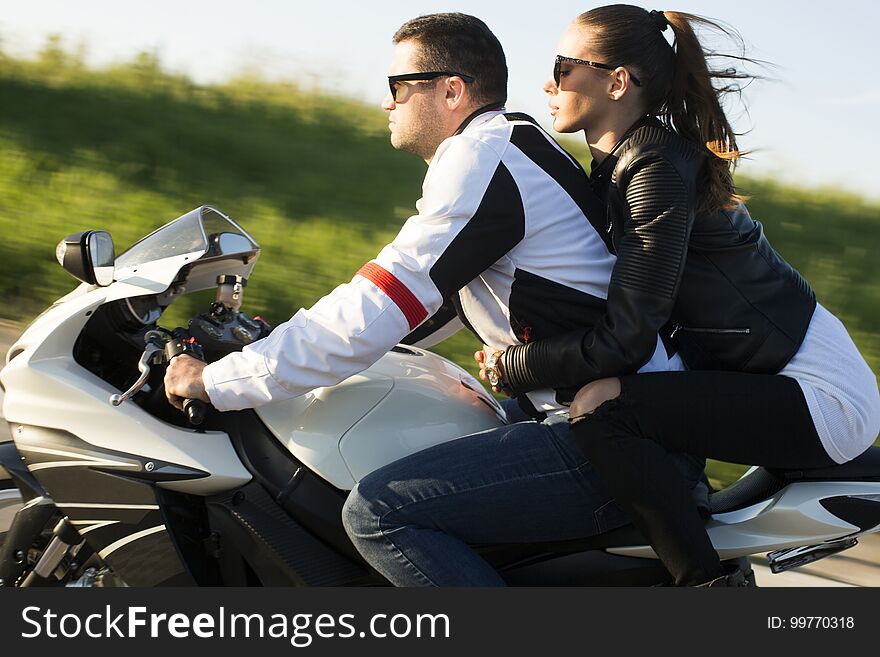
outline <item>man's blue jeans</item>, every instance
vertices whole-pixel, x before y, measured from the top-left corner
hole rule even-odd
[[[399,586],[504,586],[503,578],[468,544],[521,543],[585,538],[629,523],[579,449],[566,421],[526,421],[468,436],[415,453],[369,474],[351,491],[343,509],[343,520],[347,533],[363,557],[393,584]],[[702,464],[682,454],[682,468],[693,483],[700,477]],[[526,417],[509,403],[505,406],[511,420]]]

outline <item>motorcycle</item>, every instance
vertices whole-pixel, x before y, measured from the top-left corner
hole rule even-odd
[[[0,586],[308,585],[313,586],[387,585],[386,581],[363,561],[344,533],[339,513],[348,492],[367,473],[415,451],[506,423],[503,409],[472,376],[450,361],[414,346],[398,345],[373,366],[339,384],[253,410],[221,413],[188,399],[184,414],[167,404],[162,382],[166,362],[183,352],[213,361],[270,333],[268,323],[240,312],[245,287],[261,251],[256,241],[232,219],[213,207],[202,206],[163,226],[116,257],[110,234],[95,230],[68,236],[57,246],[57,260],[83,283],[39,315],[9,350],[0,378],[12,439],[0,445]],[[709,535],[720,556],[748,569],[747,556],[767,551],[771,571],[782,572],[855,546],[859,537],[880,530],[880,447],[874,447],[848,464],[810,471],[752,469],[729,487],[710,496]],[[668,574],[638,531],[630,525],[585,539],[553,543],[475,546],[511,585],[649,585],[668,581]],[[164,329],[159,323],[168,307],[183,295],[216,288],[215,302],[183,327]]]

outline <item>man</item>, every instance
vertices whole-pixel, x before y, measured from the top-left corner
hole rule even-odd
[[[601,316],[614,257],[605,241],[604,208],[590,192],[584,172],[576,162],[527,117],[505,113],[507,70],[503,50],[492,32],[479,19],[461,14],[435,14],[408,21],[394,36],[395,47],[383,109],[388,111],[392,146],[421,156],[429,165],[416,215],[407,220],[397,237],[347,283],[280,326],[269,337],[208,366],[187,357],[174,359],[165,378],[166,391],[173,404],[186,397],[207,400],[220,410],[241,409],[300,395],[319,386],[332,385],[366,368],[404,338],[426,345],[447,336],[465,322],[491,350],[587,326]],[[544,541],[587,536],[627,523],[573,443],[568,424],[564,421],[523,422],[432,447],[366,476],[351,493],[344,509],[345,528],[363,556],[395,585],[502,585],[501,577],[467,546],[471,543]],[[526,408],[552,414],[563,409],[550,391],[533,395]],[[670,362],[658,339],[658,349],[643,369],[669,369]]]

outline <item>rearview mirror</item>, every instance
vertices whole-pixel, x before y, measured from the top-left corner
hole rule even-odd
[[[108,286],[114,281],[114,267],[115,257],[114,246],[111,236],[107,231],[97,230],[91,230],[70,235],[64,238],[58,245],[56,249],[56,258],[61,266],[72,275],[78,279],[89,284],[101,286]]]

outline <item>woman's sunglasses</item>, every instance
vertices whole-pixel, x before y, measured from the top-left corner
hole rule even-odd
[[[556,87],[559,88],[561,76],[561,64],[566,63],[587,66],[600,69],[612,71],[618,67],[601,63],[558,55],[557,54],[555,61],[553,72],[553,77]],[[630,78],[637,87],[642,85],[636,76],[630,73]]]

